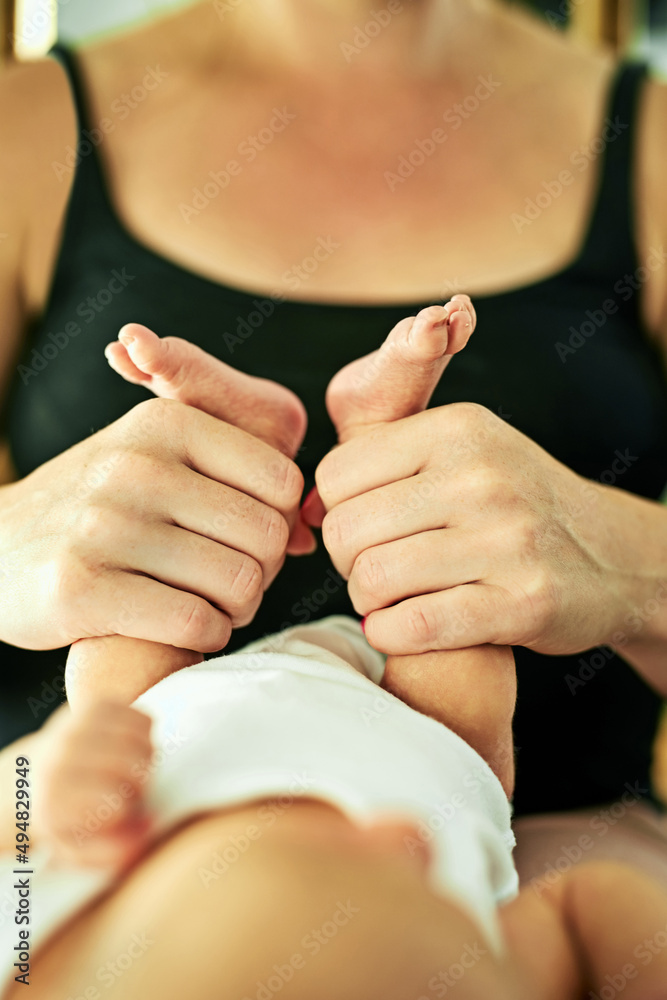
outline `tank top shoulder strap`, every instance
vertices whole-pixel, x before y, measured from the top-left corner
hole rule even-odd
[[[49,55],[57,59],[66,73],[70,86],[77,118],[77,145],[75,150],[68,150],[65,162],[60,165],[63,171],[74,171],[74,180],[70,202],[70,212],[89,210],[91,199],[95,204],[97,212],[104,210],[113,217],[115,217],[109,198],[103,173],[96,147],[105,135],[100,129],[91,127],[91,120],[85,86],[76,54],[68,46],[58,43],[51,48]]]
[[[638,103],[643,84],[647,76],[647,66],[642,63],[621,63],[616,70],[610,90],[606,113],[598,135],[587,152],[589,163],[596,154],[602,156],[597,195],[584,246],[576,266],[589,271],[604,271],[637,266],[635,236],[636,226],[634,200],[634,168]]]

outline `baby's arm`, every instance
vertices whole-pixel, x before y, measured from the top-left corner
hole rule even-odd
[[[110,701],[86,706],[76,717],[65,704],[36,732],[20,739],[0,753],[0,784],[2,788],[0,818],[0,852],[14,852],[17,839],[15,796],[17,758],[28,758],[29,849],[47,846],[55,859],[65,863],[86,866],[110,866],[118,870],[127,866],[145,849],[150,833],[151,823],[144,806],[146,766],[152,754],[149,717],[135,710]]]
[[[623,996],[623,1000],[667,1000],[667,894],[637,869],[616,862],[596,862],[575,867],[553,886],[538,894],[531,888],[524,889],[518,899],[500,912],[510,949],[531,986],[533,1000],[579,1000],[583,997]]]

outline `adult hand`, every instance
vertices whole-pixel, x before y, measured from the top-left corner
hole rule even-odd
[[[0,600],[0,637],[23,648],[42,649],[63,646],[83,637],[117,633],[204,652],[218,650],[227,643],[232,627],[250,622],[267,587],[284,561],[291,526],[296,523],[303,479],[292,459],[256,436],[277,425],[283,449],[295,454],[305,433],[306,416],[295,395],[272,382],[247,377],[219,363],[215,388],[217,412],[214,417],[174,399],[154,399],[139,404],[114,423],[41,466],[23,480],[2,488],[0,495],[0,566],[6,579]],[[245,430],[234,425],[242,415],[251,415]],[[296,548],[309,546],[302,536]]]
[[[605,570],[612,539],[606,537],[601,505],[607,502],[605,488],[583,480],[489,410],[475,404],[453,404],[418,413],[424,393],[418,380],[407,379],[404,362],[397,350],[365,366],[395,374],[396,393],[388,393],[378,409],[388,423],[378,424],[365,436],[349,436],[350,398],[360,412],[372,390],[373,378],[363,380],[363,368],[346,368],[333,379],[328,394],[329,411],[343,442],[321,461],[315,478],[324,508],[323,539],[338,571],[349,581],[349,592],[356,610],[366,617],[365,628],[370,643],[378,650],[396,655],[467,647],[487,643],[528,646],[544,653],[572,653],[592,647],[610,636],[624,608],[613,583],[605,584]],[[316,501],[303,514],[312,525],[319,521]],[[414,393],[414,405],[407,410],[400,393]]]
[[[474,327],[475,313],[468,296],[456,296],[445,308],[431,307],[395,326],[379,352],[352,363],[336,375],[328,389],[327,404],[341,441],[364,445],[373,440],[373,432],[424,409],[450,357],[464,347]],[[398,656],[393,648],[388,648],[382,686],[419,712],[439,720],[478,751],[498,777],[509,798],[514,786],[512,719],[516,698],[516,673],[511,648],[486,644],[460,649],[409,652]],[[324,539],[335,560],[344,557],[339,545],[345,529],[331,537],[330,526],[340,508],[336,507],[324,519]],[[305,506],[305,517],[316,524],[325,510],[320,499],[311,497]],[[368,516],[367,530],[374,531],[374,509],[370,505],[360,517]],[[337,450],[344,455],[346,443]],[[375,639],[367,633],[372,646]]]

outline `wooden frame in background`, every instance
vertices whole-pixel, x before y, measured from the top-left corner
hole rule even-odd
[[[571,0],[569,30],[575,35],[593,43],[609,45],[619,55],[626,53],[631,43],[637,24],[639,9],[639,0]]]
[[[16,5],[15,0],[0,0],[0,62],[8,61],[13,58],[13,39],[15,28],[15,11]]]

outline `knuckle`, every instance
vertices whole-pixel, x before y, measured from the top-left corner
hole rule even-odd
[[[290,532],[289,527],[284,517],[273,508],[264,505],[262,509],[260,530],[262,535],[266,556],[271,562],[280,559],[285,552],[288,543]]]
[[[362,594],[371,598],[379,598],[386,589],[387,583],[387,573],[381,557],[376,549],[370,548],[361,553],[355,562],[352,575],[356,586]]]
[[[437,642],[439,623],[437,617],[432,608],[420,601],[409,605],[406,612],[405,622],[406,638],[411,642],[425,649]]]
[[[234,570],[230,584],[229,595],[229,611],[234,612],[244,610],[255,602],[261,595],[263,591],[263,574],[261,566],[251,557],[246,556],[241,558]]]
[[[474,427],[487,422],[492,415],[489,409],[478,403],[474,402],[458,402],[451,405],[452,409],[463,426],[470,427]]]
[[[297,465],[285,457],[277,454],[270,466],[270,470],[279,505],[285,509],[292,509],[298,505],[303,491],[304,483],[303,475]]]
[[[156,432],[163,434],[167,432],[172,433],[182,422],[184,411],[188,409],[184,404],[177,400],[159,397],[155,397],[136,404],[127,414],[127,421],[133,433],[144,439],[151,433]]]
[[[469,479],[474,495],[497,510],[515,507],[519,499],[512,483],[499,469],[489,465],[482,465],[469,473]]]
[[[531,629],[540,631],[555,618],[558,605],[557,589],[551,574],[547,572],[545,568],[541,567],[533,575],[530,586],[527,590],[527,614],[528,624]]]
[[[92,503],[85,506],[78,515],[76,533],[77,539],[87,544],[100,542],[107,538],[113,531],[113,515],[109,509],[99,504]]]
[[[328,551],[332,551],[340,555],[350,537],[350,527],[349,520],[339,506],[326,513],[322,525],[322,536],[323,542]]]
[[[466,478],[468,489],[471,495],[477,499],[487,501],[494,498],[499,487],[499,481],[495,470],[485,465],[481,465],[468,471]]]
[[[210,619],[210,610],[205,601],[191,596],[176,613],[174,619],[174,625],[180,636],[184,648],[198,649],[208,630]]]
[[[336,490],[336,486],[338,478],[338,466],[339,462],[337,453],[338,449],[335,449],[322,459],[317,467],[315,474],[315,481],[320,497],[326,508],[333,506],[331,502]]]

